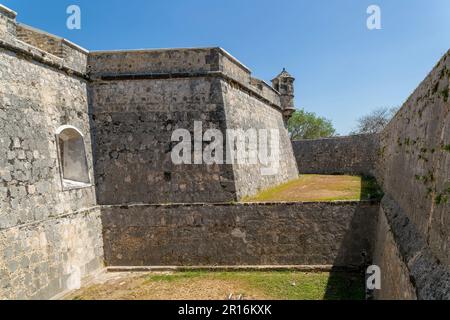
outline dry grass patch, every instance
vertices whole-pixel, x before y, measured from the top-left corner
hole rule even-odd
[[[342,175],[302,175],[300,178],[279,186],[263,191],[256,196],[243,199],[244,202],[287,202],[332,201],[344,200],[347,201],[354,200],[356,201],[380,198],[381,192],[374,179],[365,177]]]
[[[106,274],[104,279],[99,279],[96,283],[75,292],[68,296],[67,299],[80,300],[227,300],[231,293],[234,297],[241,295],[246,300],[283,299],[296,300],[347,299],[364,299],[363,275],[351,273],[330,273],[326,272],[312,273],[283,271],[263,272],[218,272],[192,271],[190,272],[141,273],[124,273]]]

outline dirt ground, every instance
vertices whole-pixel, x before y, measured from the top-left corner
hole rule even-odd
[[[148,273],[108,273],[102,275],[99,279],[89,286],[72,293],[65,299],[74,300],[80,299],[85,300],[186,300],[190,299],[197,300],[227,300],[231,295],[236,296],[243,293],[241,284],[237,281],[233,281],[217,279],[191,279],[188,281],[149,281]],[[245,298],[249,300],[256,300],[269,298],[261,292],[249,292],[248,289],[245,293]],[[172,273],[153,273],[157,275],[169,275]]]
[[[362,282],[360,276],[341,274],[337,278],[329,273],[281,272],[167,272],[133,273],[119,272],[121,273],[106,273],[101,275],[91,284],[66,296],[66,300],[225,300],[241,298],[247,300],[279,299],[310,300],[333,299],[359,299],[363,297],[360,284]]]

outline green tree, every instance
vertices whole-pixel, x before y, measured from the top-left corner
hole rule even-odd
[[[288,129],[290,136],[292,140],[311,139],[334,136],[336,135],[336,131],[331,121],[323,117],[318,117],[315,113],[311,112],[306,112],[303,108],[293,113],[292,117],[288,120]]]

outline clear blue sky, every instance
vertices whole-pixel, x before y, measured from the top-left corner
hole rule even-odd
[[[331,119],[340,134],[346,134],[355,127],[356,119],[377,107],[401,105],[450,47],[450,0],[442,0],[271,0],[130,0],[126,1],[112,0],[44,0],[34,1],[0,0],[5,5],[18,12],[18,21],[37,27],[66,38],[90,50],[140,48],[222,46],[254,71],[254,76],[267,80],[271,79],[285,67],[296,77],[296,105]],[[366,27],[366,9],[371,4],[380,5],[382,14],[382,30],[369,31]],[[82,30],[68,30],[66,26],[66,7],[71,4],[80,5],[82,13]]]

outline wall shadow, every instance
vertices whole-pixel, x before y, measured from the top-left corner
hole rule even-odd
[[[326,300],[357,300],[372,299],[371,295],[366,292],[365,283],[365,272],[368,266],[372,264],[373,255],[375,247],[377,222],[378,218],[379,204],[383,194],[374,177],[362,177],[361,182],[361,201],[354,213],[345,235],[340,245],[336,256],[333,262],[333,268],[330,273],[324,298]],[[360,225],[365,225],[364,230],[361,230]],[[376,210],[373,209],[377,203]]]

